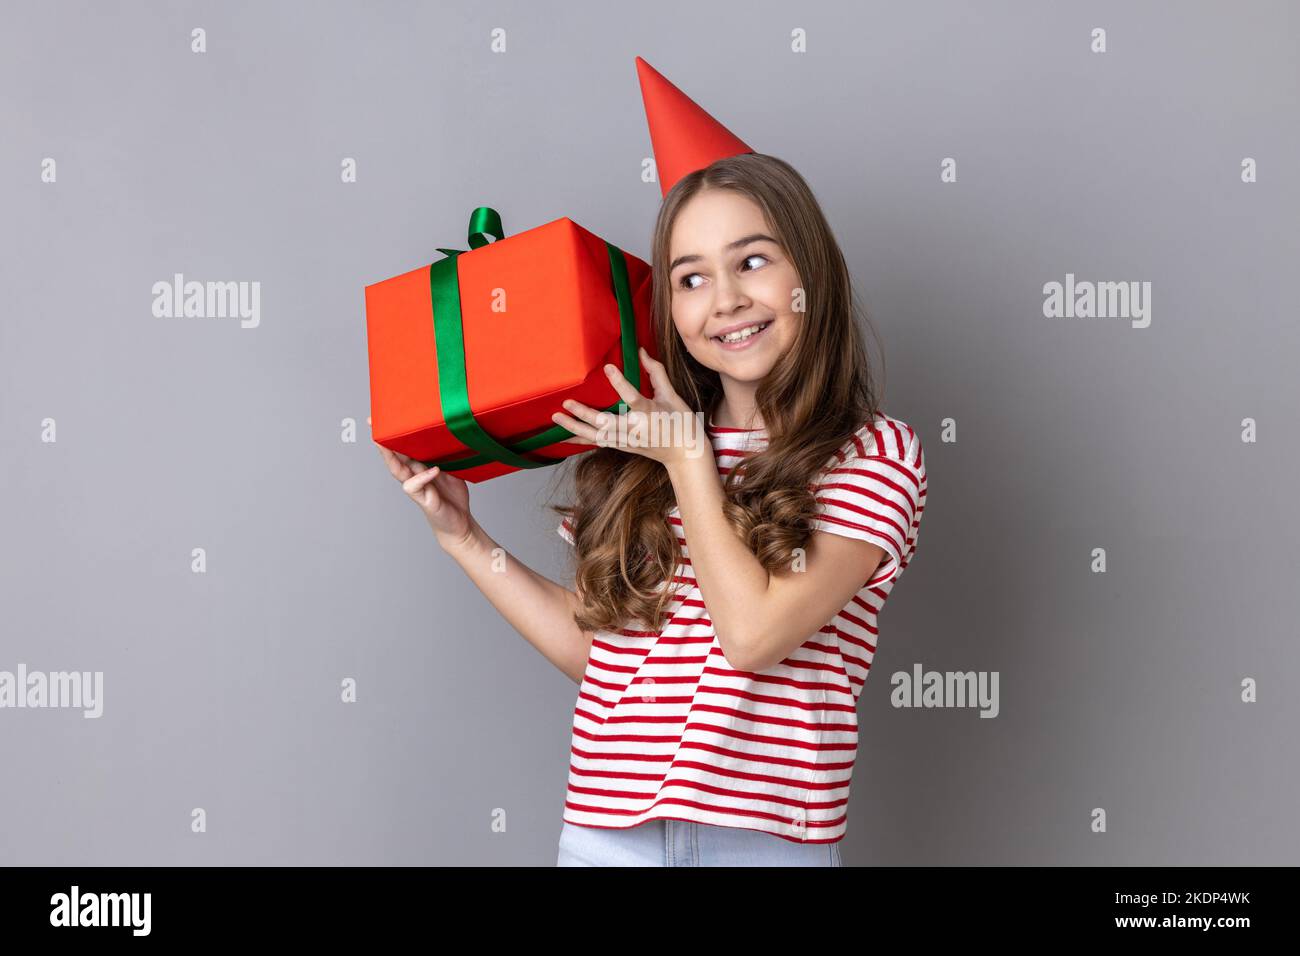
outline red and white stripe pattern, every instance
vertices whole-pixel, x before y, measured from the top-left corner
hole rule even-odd
[[[569,778],[563,820],[577,825],[626,828],[660,817],[760,830],[797,842],[834,842],[846,833],[846,810],[858,738],[856,706],[877,645],[877,617],[897,578],[913,557],[926,496],[926,472],[920,436],[904,422],[884,416],[858,430],[839,450],[813,486],[819,510],[814,529],[872,541],[884,549],[885,557],[853,599],[824,627],[778,665],[761,672],[735,671],[724,658],[694,578],[679,512],[670,513],[682,551],[669,623],[658,633],[630,628],[596,634],[574,711]],[[721,475],[766,441],[766,432],[707,426]],[[566,518],[557,530],[570,544],[574,540]]]

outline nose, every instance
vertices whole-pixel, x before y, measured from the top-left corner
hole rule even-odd
[[[715,295],[714,304],[715,314],[722,316],[729,315],[750,304],[750,300],[744,292],[740,280],[729,273],[723,273],[721,278],[715,284]]]

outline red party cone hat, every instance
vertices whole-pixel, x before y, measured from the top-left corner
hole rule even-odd
[[[677,181],[694,170],[706,167],[719,158],[756,151],[732,133],[638,55],[636,65],[662,194],[666,195]]]

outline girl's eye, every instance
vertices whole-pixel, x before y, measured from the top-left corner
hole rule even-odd
[[[688,281],[691,277],[700,275],[697,273],[690,273],[681,277],[679,281],[679,287],[686,291],[692,290],[698,286],[689,285]],[[742,265],[752,259],[761,259],[768,262],[767,257],[761,254],[751,254],[742,261]]]

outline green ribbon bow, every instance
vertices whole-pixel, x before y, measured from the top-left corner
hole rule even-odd
[[[453,460],[421,462],[427,467],[437,465],[444,471],[461,471],[495,461],[522,469],[544,467],[564,460],[542,456],[534,450],[574,437],[572,432],[558,424],[506,447],[488,434],[476,420],[468,395],[465,348],[456,258],[467,250],[439,249],[447,257],[431,264],[429,273],[437,354],[439,386],[443,418],[456,439],[478,454]],[[613,289],[619,311],[624,375],[634,387],[640,388],[640,369],[633,303],[624,252],[606,241]],[[487,245],[489,235],[500,241],[505,235],[498,212],[490,207],[477,207],[470,215],[467,241],[472,250]],[[601,411],[619,412],[627,405],[620,399]]]

